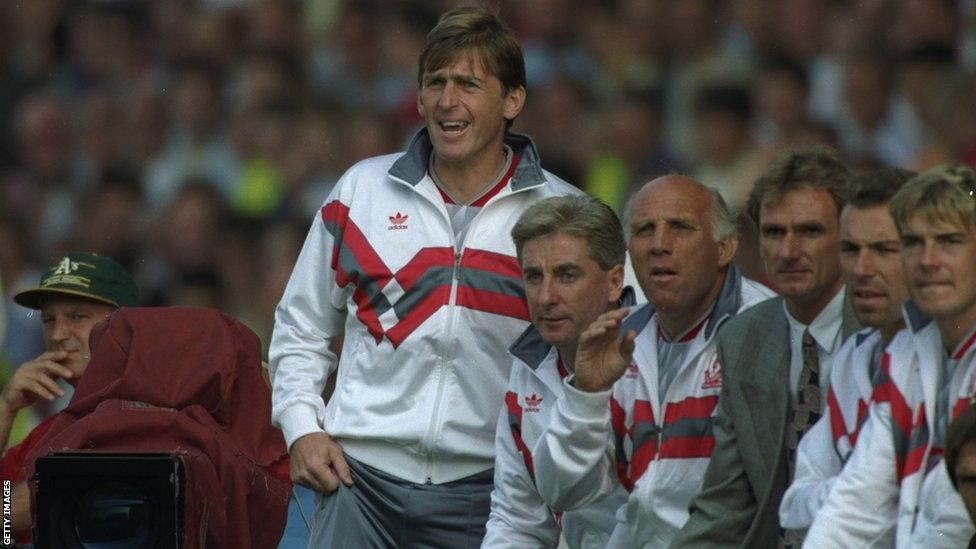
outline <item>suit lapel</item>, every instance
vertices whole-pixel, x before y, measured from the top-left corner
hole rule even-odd
[[[783,313],[779,312],[769,322],[761,337],[769,342],[762,346],[756,361],[753,379],[743,379],[743,389],[746,399],[746,405],[750,412],[754,434],[757,444],[756,453],[763,464],[763,470],[773,472],[777,464],[782,447],[787,415],[790,354],[789,337],[789,326]]]

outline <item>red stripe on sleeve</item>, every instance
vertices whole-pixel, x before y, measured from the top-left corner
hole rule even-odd
[[[953,356],[953,360],[961,360],[966,353],[973,345],[976,341],[976,331],[974,331],[966,341],[960,346],[958,350]]]
[[[617,474],[622,486],[629,492],[632,490],[633,486],[628,473],[629,464],[624,456],[624,444],[625,440],[629,435],[626,425],[626,412],[614,397],[611,396],[610,401],[611,421],[611,425],[614,432],[617,448],[615,454],[615,464]]]
[[[514,417],[515,421],[510,423],[511,432],[516,449],[521,454],[524,463],[531,479],[535,482],[534,467],[531,453],[524,441],[521,434],[522,410],[518,403],[518,395],[510,391],[505,394],[505,402],[510,416]]]

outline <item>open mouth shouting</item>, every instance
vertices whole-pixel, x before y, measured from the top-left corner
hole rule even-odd
[[[469,127],[469,122],[463,121],[440,121],[438,124],[442,132],[448,135],[457,135],[462,133]]]

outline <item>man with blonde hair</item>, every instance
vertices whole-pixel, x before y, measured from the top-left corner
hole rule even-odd
[[[964,411],[976,396],[976,173],[970,166],[946,165],[931,170],[909,181],[891,200],[890,210],[901,237],[903,267],[911,299],[903,308],[907,327],[896,335],[881,360],[881,376],[862,437],[809,531],[807,541],[810,547],[871,547],[890,542],[890,521],[894,519],[896,547],[964,547],[973,535],[973,527],[941,461],[950,419]]]

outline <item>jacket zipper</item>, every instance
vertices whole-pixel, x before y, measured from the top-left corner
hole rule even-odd
[[[453,346],[455,331],[455,320],[457,312],[456,301],[460,275],[460,261],[463,254],[463,249],[459,249],[450,219],[441,205],[418,191],[410,184],[402,179],[390,176],[395,180],[410,187],[423,196],[442,213],[452,237],[454,257],[450,296],[448,301],[449,313],[447,324],[445,331],[446,337],[442,340],[440,360],[435,367],[435,372],[438,376],[438,383],[434,406],[427,434],[421,445],[424,450],[425,458],[425,484],[433,485],[433,459],[432,448],[438,429],[444,390],[445,380],[447,373],[446,363],[454,359],[455,344]],[[486,203],[469,223],[466,234],[470,235],[474,224],[483,210],[503,196],[496,196]],[[505,196],[529,190],[534,187],[513,191]]]
[[[432,415],[426,439],[426,467],[425,484],[433,485],[433,457],[432,448],[439,424],[446,378],[448,371],[446,364],[453,359],[455,345],[453,343],[456,312],[456,304],[460,265],[461,252],[455,242],[455,248],[453,268],[451,280],[451,289],[448,304],[449,309],[447,326],[445,330],[446,338],[442,341],[441,360],[437,367],[438,377],[437,391]]]

